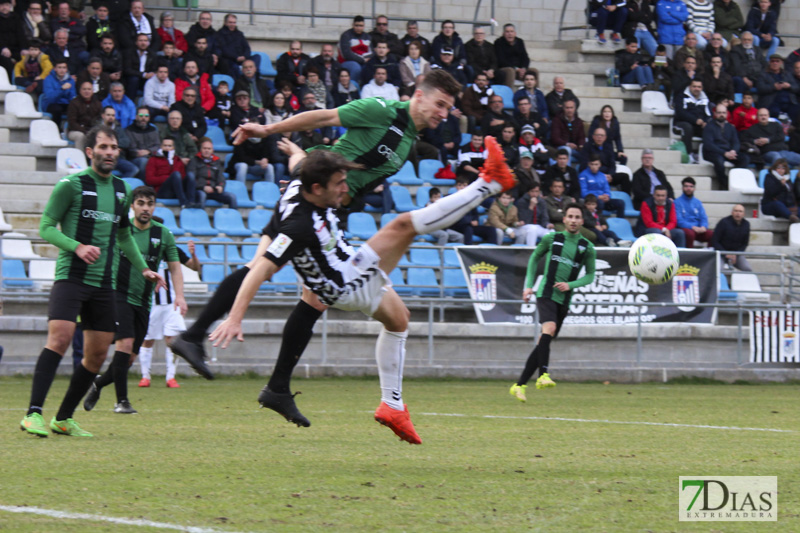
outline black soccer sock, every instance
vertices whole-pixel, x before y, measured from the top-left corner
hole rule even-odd
[[[539,366],[539,360],[538,356],[539,352],[538,344],[531,353],[527,359],[526,364],[520,377],[517,381],[517,385],[523,385],[527,384],[530,379],[536,371]]]
[[[247,267],[242,267],[229,275],[222,281],[211,298],[202,310],[197,320],[184,333],[184,338],[193,342],[201,342],[203,341],[207,331],[214,322],[223,316],[230,310],[235,300],[237,293],[250,269]]]
[[[550,344],[553,338],[551,335],[546,334],[542,334],[540,338],[538,347],[539,349],[540,375],[548,373],[549,360],[550,352]]]
[[[37,413],[41,414],[44,403],[55,376],[62,357],[57,352],[44,348],[40,354],[36,364],[33,379],[29,408],[27,414]]]
[[[130,354],[120,351],[116,351],[114,355],[108,373],[112,374],[114,384],[118,403],[129,398],[127,396],[128,389],[127,385],[128,375],[128,370],[130,366]]]
[[[74,372],[68,389],[56,416],[56,420],[62,421],[72,417],[76,408],[92,384],[97,374],[88,370],[81,364]]]
[[[286,322],[282,335],[282,342],[274,370],[268,384],[269,389],[277,393],[289,393],[291,376],[294,368],[311,339],[314,324],[323,313],[301,300],[292,312]]]
[[[106,386],[110,385],[113,381],[113,375],[114,365],[113,360],[109,365],[105,372],[97,378],[94,382],[98,389],[102,389]]]

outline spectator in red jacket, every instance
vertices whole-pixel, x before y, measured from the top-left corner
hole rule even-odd
[[[175,153],[174,139],[167,137],[161,141],[161,147],[156,153],[151,155],[147,163],[145,173],[145,183],[156,190],[158,198],[168,199],[177,198],[182,208],[190,205],[194,202],[195,190],[194,181],[186,178],[186,172],[183,162]]]
[[[211,110],[215,107],[216,101],[209,80],[209,75],[206,73],[200,73],[196,62],[192,60],[188,60],[184,63],[183,72],[175,81],[176,93],[176,101],[180,101],[184,90],[188,87],[193,86],[197,87],[199,91],[201,106],[207,114]]]
[[[751,93],[747,92],[742,95],[742,104],[728,112],[728,120],[736,129],[739,132],[746,130],[758,122],[757,115],[757,110],[753,103],[754,99]]]
[[[188,44],[184,36],[183,32],[174,27],[174,17],[172,13],[167,11],[161,13],[160,20],[161,25],[157,30],[162,42],[162,48],[164,43],[173,42],[176,49],[175,55],[179,57],[188,52]]]
[[[677,215],[673,200],[667,198],[667,188],[663,185],[657,185],[655,189],[653,195],[642,202],[640,208],[640,215],[635,228],[635,233],[637,237],[650,233],[662,234],[671,239],[677,247],[681,248],[685,247],[686,234],[677,225]]]

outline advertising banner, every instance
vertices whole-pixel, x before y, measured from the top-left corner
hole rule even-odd
[[[750,311],[750,362],[755,363],[786,362],[800,362],[800,345],[798,341],[800,318],[800,311],[784,310]]]

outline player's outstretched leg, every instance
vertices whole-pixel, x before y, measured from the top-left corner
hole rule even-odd
[[[267,384],[262,390],[258,397],[258,403],[262,406],[273,410],[285,417],[288,422],[294,423],[299,427],[308,427],[311,425],[309,420],[301,414],[294,401],[294,396],[301,393],[290,394],[292,393],[278,393],[271,390]]]

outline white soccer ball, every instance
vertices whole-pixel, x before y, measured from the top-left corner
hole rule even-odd
[[[646,234],[635,241],[629,250],[628,262],[631,273],[640,280],[652,285],[658,285],[663,284],[671,280],[679,265],[679,256],[677,248],[671,239],[661,234]]]

